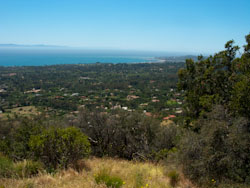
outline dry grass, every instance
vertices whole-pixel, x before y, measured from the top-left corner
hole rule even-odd
[[[41,174],[37,176],[32,178],[18,179],[0,179],[0,187],[9,188],[13,187],[16,188],[105,188],[105,185],[97,185],[94,178],[96,174],[97,174],[103,169],[107,170],[110,175],[115,175],[120,177],[124,182],[123,188],[148,188],[170,188],[169,180],[165,174],[165,168],[161,165],[157,165],[150,163],[132,162],[124,160],[112,159],[104,159],[94,158],[92,159],[88,159],[84,165],[84,169],[79,173],[74,170],[70,169],[65,171],[62,171],[54,175],[45,174]],[[189,183],[182,178],[179,186],[176,187],[184,188],[192,187]]]

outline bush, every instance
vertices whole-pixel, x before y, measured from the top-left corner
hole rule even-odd
[[[13,174],[14,170],[13,162],[8,158],[4,156],[0,153],[0,178],[6,178],[11,177],[15,174]]]
[[[123,181],[120,177],[116,176],[111,176],[109,173],[108,174],[106,169],[101,170],[96,176],[95,174],[95,180],[97,184],[104,184],[108,187],[115,188],[119,188],[123,185]]]
[[[179,174],[179,173],[174,170],[170,171],[167,175],[169,179],[170,177],[170,183],[172,187],[175,187],[178,183],[180,179]]]
[[[115,111],[111,111],[109,115],[99,112],[89,112],[85,110],[80,112],[78,118],[75,122],[78,127],[88,136],[92,145],[93,154],[99,157],[105,156],[114,157],[118,157],[128,159],[133,159],[137,158],[142,159],[153,158],[152,152],[156,153],[163,149],[170,149],[175,146],[176,132],[177,134],[176,128],[172,127],[160,127],[160,122],[155,119],[149,117],[145,117],[145,115],[135,112]]]
[[[1,154],[0,155],[0,178],[15,178],[20,177],[22,178],[29,177],[33,176],[37,174],[44,169],[41,163],[32,161],[30,160],[26,160],[15,163],[13,161],[6,157]]]
[[[62,128],[58,128],[52,127],[47,130],[43,131],[41,134],[31,137],[29,144],[30,148],[34,155],[35,159],[42,161],[47,168],[47,170],[53,170],[57,168],[67,168],[69,164],[75,163],[78,160],[83,158],[89,155],[90,151],[90,144],[87,137],[78,129],[74,127]]]
[[[31,135],[35,135],[39,134],[42,130],[43,126],[38,123],[36,122],[38,121],[31,121],[27,119],[23,118],[19,119],[16,119],[16,123],[8,123],[7,125],[10,127],[8,131],[3,127],[0,127],[2,132],[2,129],[5,130],[2,134],[3,134],[2,138],[0,133],[0,148],[3,153],[9,157],[14,160],[23,160],[29,158],[30,158],[31,154],[29,144],[29,142]]]
[[[41,163],[39,162],[37,162],[29,160],[25,160],[21,162],[19,162],[14,165],[15,171],[18,177],[24,178],[25,177],[31,177],[35,175],[36,175],[43,170],[43,167]]]
[[[200,133],[188,132],[185,136],[184,134],[180,146],[180,157],[183,167],[183,171],[186,176],[194,182],[202,185],[210,183],[213,178],[217,183],[236,183],[249,184],[250,175],[250,123],[247,119],[238,117],[234,118],[226,115],[222,108],[219,112],[215,109],[213,112],[206,114],[205,118],[201,118],[195,123],[200,125]]]

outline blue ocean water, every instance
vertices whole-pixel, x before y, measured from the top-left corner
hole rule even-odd
[[[138,53],[132,52],[110,51],[85,50],[73,49],[31,49],[27,48],[1,49],[0,47],[0,66],[42,66],[46,65],[67,64],[87,64],[99,62],[102,63],[135,63],[150,62],[154,62],[158,61],[152,54]]]

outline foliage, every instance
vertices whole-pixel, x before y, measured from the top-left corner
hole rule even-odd
[[[49,170],[59,168],[57,167],[63,168],[67,168],[69,164],[76,162],[76,161],[85,157],[89,155],[90,151],[90,144],[86,136],[78,129],[74,127],[62,128],[51,127],[47,130],[45,130],[40,134],[35,136],[31,136],[29,144],[31,150],[34,154],[35,159],[40,159]]]
[[[174,153],[178,152],[177,148],[175,147],[171,148],[170,150],[166,149],[162,149],[157,152],[153,152],[152,154],[153,156],[153,160],[158,161],[156,162],[162,161],[167,159],[171,154],[172,157]]]
[[[0,154],[0,178],[24,178],[31,177],[35,175],[36,175],[43,170],[43,167],[41,163],[32,161],[30,160],[26,160],[15,163],[10,159]]]
[[[232,96],[233,94],[232,100],[230,104],[231,109],[233,109],[236,113],[244,116],[250,118],[250,97],[249,92],[250,94],[250,74],[246,76],[240,76],[239,80],[241,80],[234,85],[234,89],[232,92]]]
[[[117,176],[113,176],[108,173],[107,174],[107,169],[102,169],[99,173],[95,175],[95,180],[97,184],[104,184],[108,187],[113,188],[118,188],[122,187],[123,183],[124,184],[122,179],[121,178]]]
[[[170,149],[175,146],[175,141],[177,132],[175,128],[171,126],[165,128],[161,127],[159,122],[156,120],[136,112],[114,111],[107,115],[101,112],[91,112],[84,110],[79,113],[78,120],[74,122],[89,138],[92,146],[93,154],[100,157],[105,156],[115,157],[117,156],[121,158],[132,159],[146,159],[151,157],[153,151],[157,152],[162,149]]]
[[[173,171],[168,172],[167,176],[168,176],[169,179],[170,177],[170,183],[172,187],[176,187],[180,180],[180,177],[178,172],[174,170],[171,170]]]
[[[220,107],[207,114],[206,113],[207,118],[201,118],[196,122],[201,128],[200,133],[188,132],[183,137],[180,147],[180,157],[183,168],[184,174],[189,178],[200,185],[208,183],[213,179],[219,182],[225,181],[243,183],[249,183],[250,165],[249,163],[250,159],[250,143],[250,122],[244,118],[233,118],[225,114],[225,108]]]
[[[179,71],[179,79],[178,86],[180,90],[184,90],[186,107],[187,125],[188,130],[182,137],[179,147],[179,152],[181,163],[183,167],[184,174],[194,182],[201,185],[210,184],[213,186],[221,184],[238,183],[249,185],[250,163],[250,100],[249,96],[250,90],[250,53],[249,49],[250,41],[250,33],[246,38],[247,45],[244,48],[244,52],[241,57],[236,58],[239,47],[233,45],[233,41],[227,42],[225,46],[226,49],[206,59],[200,57],[196,63],[191,59],[186,61],[186,68]]]
[[[2,127],[2,131],[5,131],[5,134],[0,137],[0,147],[2,152],[7,155],[11,158],[15,160],[22,160],[30,158],[32,154],[31,153],[29,145],[29,142],[31,135],[35,135],[39,134],[42,130],[43,129],[43,125],[38,121],[30,121],[29,119],[25,118],[20,118],[22,119],[17,119],[18,122],[12,123],[7,123],[5,124],[9,126],[8,128],[4,127]]]
[[[246,117],[250,114],[249,104],[249,78],[250,74],[248,69],[250,65],[249,49],[245,47],[245,51],[241,58],[236,58],[239,47],[233,45],[235,41],[230,41],[225,44],[226,49],[206,59],[201,58],[195,63],[192,59],[186,60],[186,68],[179,70],[179,80],[178,85],[179,89],[185,91],[186,111],[189,117],[197,118],[205,112],[212,111],[213,105],[218,104],[223,105],[237,113]],[[245,38],[248,39],[250,35]]]
[[[38,174],[38,173],[43,171],[43,165],[39,162],[37,162],[29,160],[23,160],[25,161],[18,162],[14,164],[15,171],[18,177],[24,178],[27,177],[31,177]]]
[[[12,177],[13,175],[14,168],[13,163],[10,159],[4,156],[0,153],[0,178],[5,178]]]

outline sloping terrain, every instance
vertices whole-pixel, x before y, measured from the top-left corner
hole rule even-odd
[[[163,165],[158,165],[150,163],[144,162],[133,162],[124,160],[114,159],[104,159],[95,158],[86,160],[82,166],[83,170],[79,172],[71,169],[65,171],[61,171],[52,175],[46,173],[42,173],[37,176],[32,178],[16,179],[0,179],[0,187],[9,188],[13,187],[18,188],[84,188],[103,188],[107,186],[103,183],[97,184],[96,181],[96,177],[101,173],[105,173],[110,175],[111,178],[112,176],[119,177],[122,181],[122,188],[144,188],[148,187],[153,188],[171,188],[170,181],[166,173],[168,173]],[[185,188],[189,187],[193,187],[190,183],[180,176],[180,181],[176,187]]]

